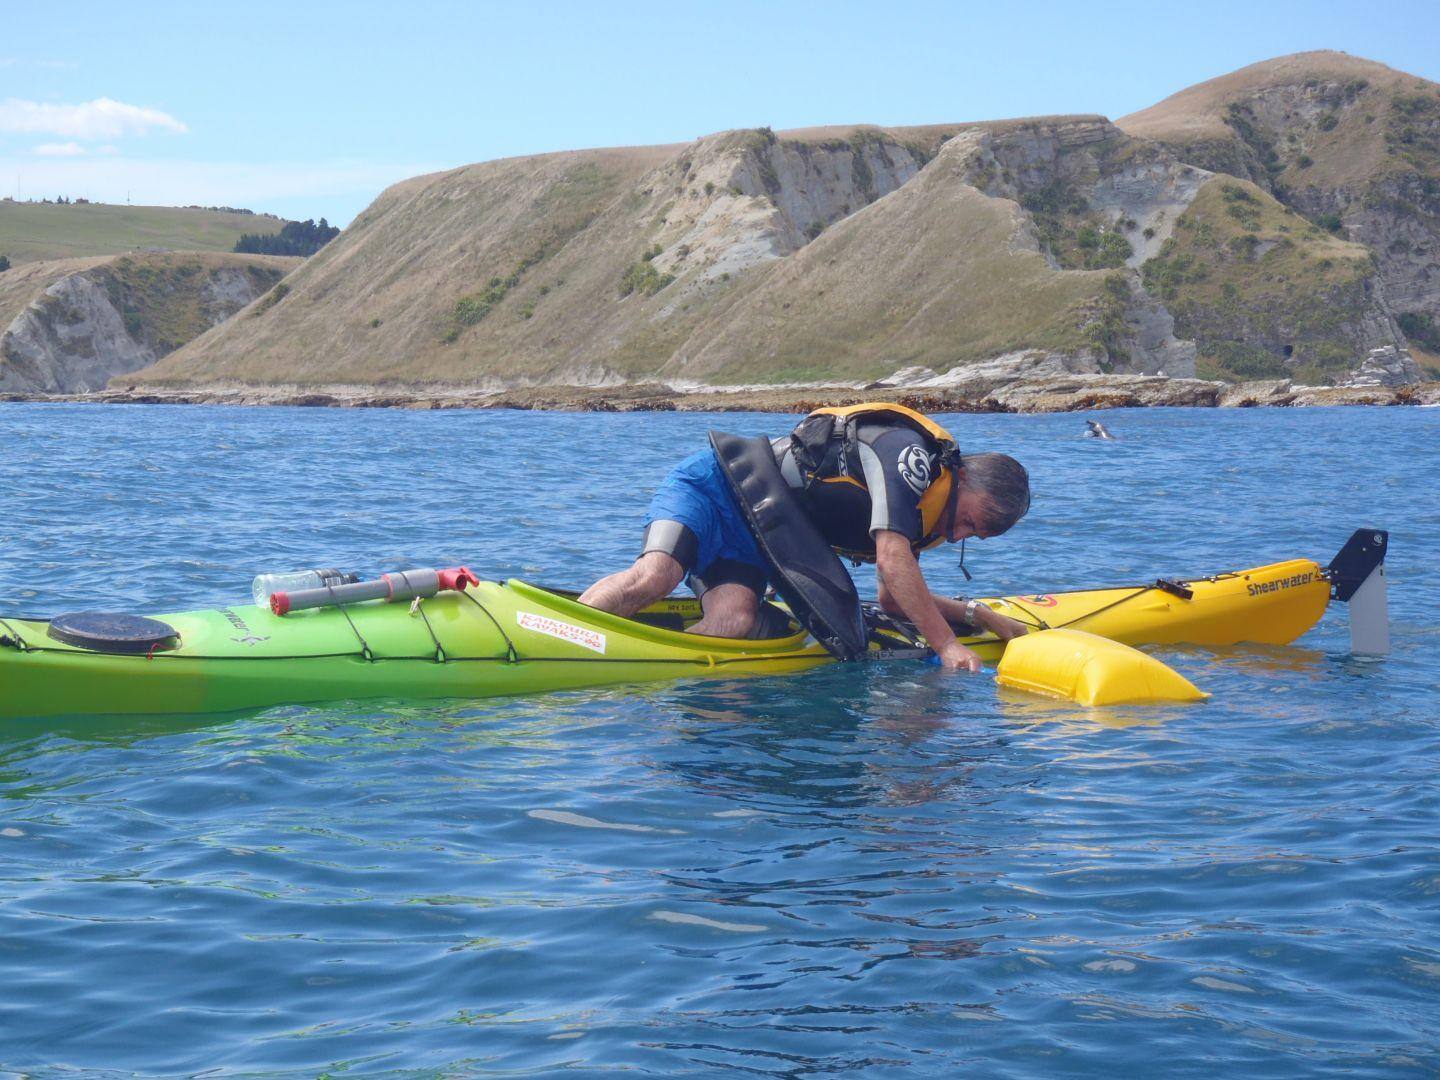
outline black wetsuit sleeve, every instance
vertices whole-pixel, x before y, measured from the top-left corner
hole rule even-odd
[[[922,495],[930,485],[936,464],[921,435],[907,428],[863,424],[857,433],[855,456],[871,501],[870,536],[883,529],[900,533],[913,543],[920,541],[923,535],[922,521],[919,506]]]

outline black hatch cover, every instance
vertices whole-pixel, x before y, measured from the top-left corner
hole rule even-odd
[[[98,652],[126,654],[147,654],[153,650],[173,648],[178,642],[178,632],[166,623],[145,617],[119,613],[95,612],[79,612],[55,617],[49,622],[48,635],[53,639],[72,646]]]

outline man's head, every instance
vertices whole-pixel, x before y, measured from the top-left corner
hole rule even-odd
[[[983,538],[1004,533],[1029,511],[1030,491],[1027,471],[1018,461],[1006,455],[995,453],[964,455],[961,460],[962,469],[956,475],[957,485],[951,504],[950,520],[946,524],[947,538],[953,542],[969,536]]]

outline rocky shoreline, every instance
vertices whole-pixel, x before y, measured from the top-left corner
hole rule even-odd
[[[267,386],[221,385],[181,388],[129,388],[74,394],[0,393],[0,401],[59,402],[111,404],[204,404],[307,407],[438,409],[501,409],[608,412],[682,411],[691,412],[803,412],[815,407],[890,399],[928,412],[1053,413],[1136,407],[1299,407],[1357,405],[1440,405],[1440,381],[1397,386],[1320,387],[1297,385],[1283,378],[1234,384],[1159,376],[1079,374],[1069,377],[993,382],[983,380],[940,387],[867,385],[679,389],[656,382],[603,387],[549,386],[500,391],[461,386]]]

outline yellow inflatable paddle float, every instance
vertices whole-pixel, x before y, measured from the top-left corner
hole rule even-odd
[[[1071,700],[1090,707],[1115,705],[1202,701],[1210,696],[1161,661],[1127,645],[1076,629],[1054,629],[1035,632],[1009,642],[997,668],[997,681],[1000,685]]]

